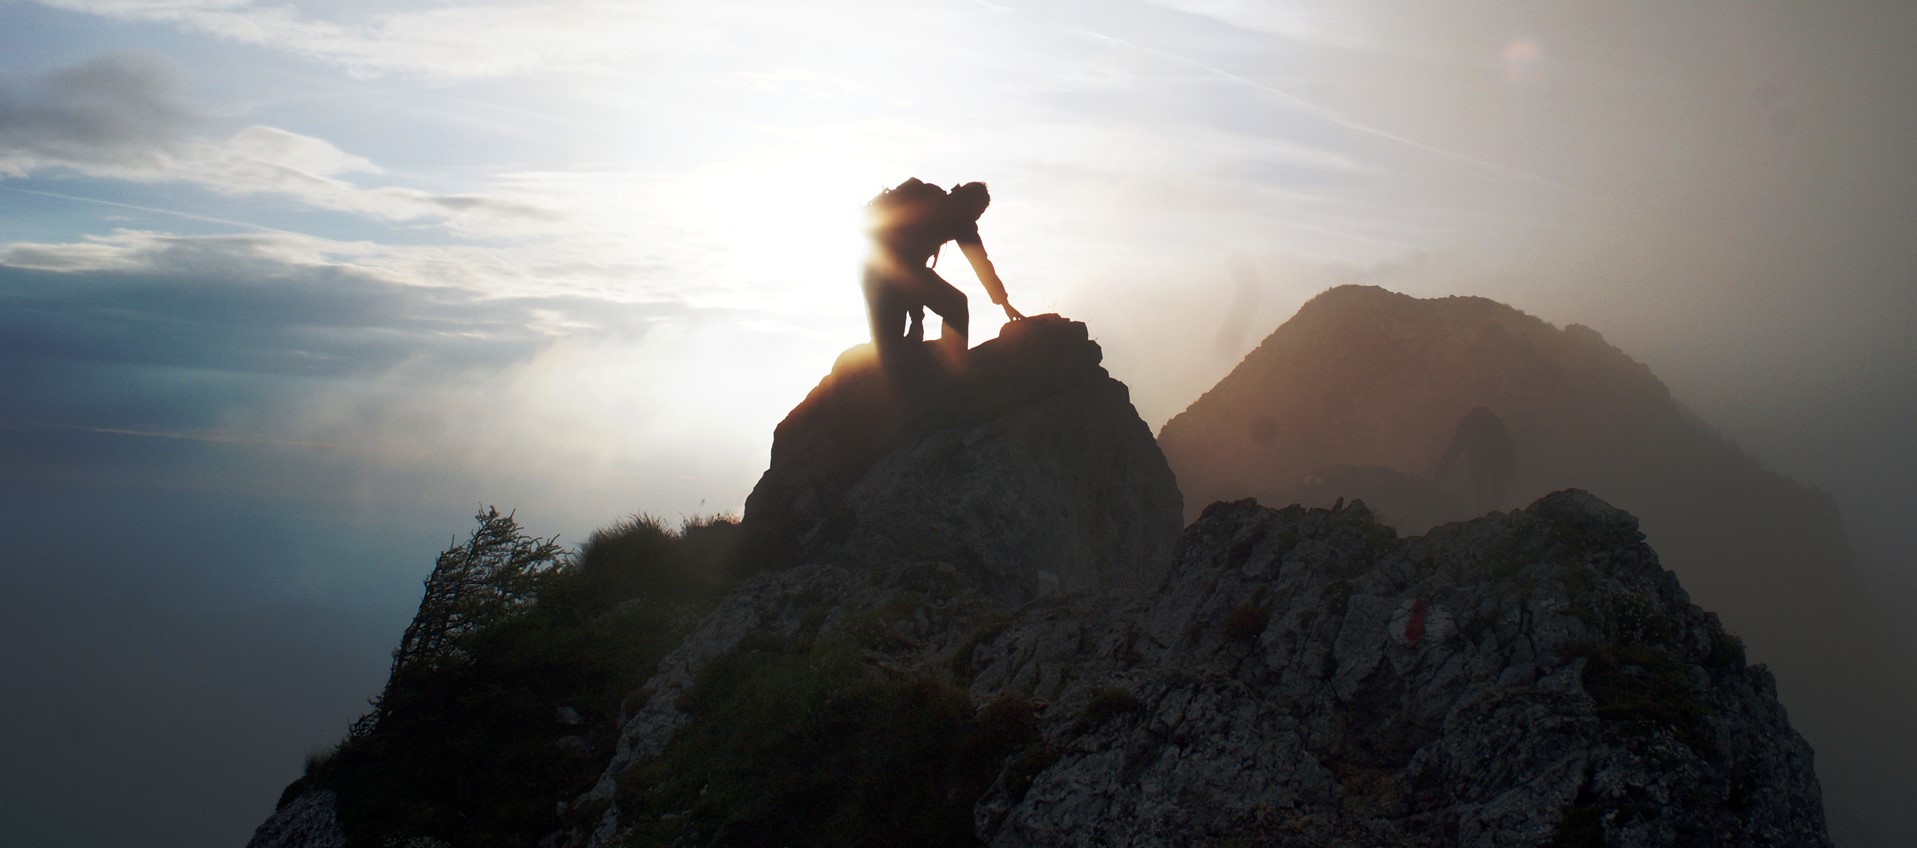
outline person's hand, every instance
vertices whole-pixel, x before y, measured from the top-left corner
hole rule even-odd
[[[1024,315],[1016,309],[1008,301],[1002,304],[1002,305],[1008,320],[1015,321],[1025,319]]]

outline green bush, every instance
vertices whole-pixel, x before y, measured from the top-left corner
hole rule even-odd
[[[1741,639],[1724,628],[1719,621],[1713,618],[1708,625],[1709,651],[1705,663],[1718,668],[1743,669],[1748,663],[1745,646]]]
[[[1663,650],[1643,645],[1597,645],[1585,643],[1565,646],[1567,656],[1588,658],[1580,682],[1595,701],[1597,717],[1620,723],[1643,736],[1662,730],[1670,733],[1701,757],[1712,758],[1717,755],[1716,743],[1703,722],[1710,714],[1681,662]]]
[[[1073,724],[1074,733],[1094,728],[1120,715],[1138,710],[1141,704],[1131,691],[1121,686],[1113,685],[1102,689],[1089,700],[1080,716]]]
[[[1005,788],[1014,803],[1022,801],[1039,775],[1056,763],[1063,754],[1058,748],[1044,741],[1021,749],[1008,761],[1005,771]]]
[[[973,845],[971,810],[1010,753],[1036,736],[1033,704],[1000,698],[975,712],[966,693],[938,680],[893,673],[863,664],[857,644],[845,638],[809,643],[760,638],[710,662],[680,704],[693,717],[658,756],[641,763],[622,777],[621,818],[633,827],[629,845],[797,846]]]
[[[341,821],[354,847],[427,837],[462,846],[524,846],[562,826],[553,802],[583,792],[598,775],[599,765],[556,746],[561,735],[578,735],[597,750],[608,751],[615,740],[621,700],[640,686],[663,657],[746,571],[736,557],[737,524],[725,519],[694,520],[677,531],[643,516],[593,534],[582,550],[547,567],[516,570],[533,578],[514,584],[514,603],[488,606],[503,611],[457,633],[458,661],[397,665],[372,714],[331,758],[310,760],[306,782],[337,791]],[[524,534],[501,534],[482,512],[481,531],[508,551]],[[581,727],[563,727],[555,720],[560,706],[575,709],[586,719]],[[448,552],[477,549],[470,542]]]

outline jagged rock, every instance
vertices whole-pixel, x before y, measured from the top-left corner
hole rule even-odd
[[[309,789],[287,800],[258,828],[247,844],[247,848],[344,848],[347,839],[338,819],[335,793],[329,790]]]
[[[974,692],[982,697],[1010,685],[1052,700],[1044,737],[1057,759],[1022,786],[1003,779],[977,806],[978,833],[988,845],[1172,845],[1234,840],[1283,845],[1545,845],[1577,835],[1603,845],[1828,845],[1810,749],[1791,729],[1764,668],[1744,666],[1713,618],[1696,608],[1637,533],[1635,520],[1585,493],[1566,491],[1511,515],[1496,515],[1401,542],[1359,505],[1342,511],[1260,508],[1250,501],[1215,505],[1184,535],[1176,568],[1157,592],[1108,615],[1089,599],[1080,607],[1104,637],[1060,639],[1080,610],[1025,617],[976,650]]]
[[[610,805],[589,845],[604,845],[618,833],[619,776],[637,762],[658,753],[690,717],[680,702],[705,666],[755,631],[790,639],[805,629],[831,631],[859,613],[905,602],[914,609],[913,624],[898,633],[922,663],[947,654],[989,610],[1008,610],[1031,598],[1059,592],[1148,587],[1163,575],[1180,522],[1181,497],[1149,431],[1130,404],[1128,390],[1098,366],[1102,355],[1083,324],[1044,314],[1013,323],[954,363],[941,359],[930,344],[881,363],[865,345],[842,354],[833,371],[776,430],[771,466],[747,501],[744,525],[761,556],[797,565],[759,575],[731,594],[661,666],[645,687],[648,697],[624,724],[608,770],[577,806]]]
[[[1894,811],[1917,807],[1917,784],[1907,767],[1917,750],[1905,713],[1917,698],[1917,658],[1904,648],[1859,578],[1832,498],[1768,470],[1689,412],[1652,372],[1586,326],[1557,327],[1500,303],[1476,297],[1416,298],[1373,287],[1343,286],[1322,293],[1271,334],[1225,378],[1163,427],[1159,440],[1193,511],[1211,501],[1255,497],[1264,503],[1321,505],[1359,496],[1405,533],[1524,503],[1551,491],[1574,487],[1592,491],[1640,518],[1651,543],[1703,606],[1719,611],[1749,643],[1753,657],[1775,669],[1796,725],[1816,747],[1835,832],[1847,844],[1896,845],[1917,840],[1917,820]],[[1461,461],[1441,484],[1432,478],[1468,411],[1481,405],[1502,419],[1515,452],[1509,483],[1498,502],[1477,506]]]
[[[1810,747],[1792,730],[1767,670],[1745,665],[1740,645],[1662,569],[1631,517],[1584,492],[1549,495],[1525,510],[1442,527],[1423,537],[1400,539],[1359,502],[1340,509],[1266,509],[1250,501],[1214,505],[1181,537],[1174,569],[1153,590],[1072,595],[1033,602],[1008,618],[957,569],[898,568],[859,573],[819,563],[762,576],[739,590],[665,666],[601,788],[580,805],[607,804],[598,831],[573,844],[615,845],[624,827],[612,798],[622,771],[661,751],[687,719],[674,705],[697,678],[697,667],[760,632],[785,640],[817,640],[877,607],[920,605],[889,621],[865,661],[898,674],[932,679],[959,673],[979,705],[1017,696],[1039,704],[1039,737],[1010,758],[974,809],[977,836],[991,846],[1150,846],[1240,842],[1281,845],[1451,844],[1481,846],[1829,845]]]
[[[1099,367],[1102,354],[1083,324],[1047,314],[1005,325],[999,338],[981,344],[954,364],[938,356],[934,344],[905,350],[881,363],[867,344],[842,354],[829,376],[777,427],[770,466],[746,502],[744,525],[764,556],[774,560],[861,563],[900,561],[945,562],[965,571],[988,593],[1016,603],[1048,592],[1149,585],[1159,577],[1181,523],[1182,500],[1163,456],[1130,403],[1128,390]]]

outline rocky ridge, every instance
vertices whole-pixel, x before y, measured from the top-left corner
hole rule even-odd
[[[799,564],[749,580],[661,665],[598,786],[572,806],[585,825],[554,843],[607,847],[662,825],[688,839],[728,841],[692,824],[698,812],[648,812],[647,769],[699,720],[701,683],[726,662],[837,642],[854,643],[862,667],[887,677],[961,688],[980,715],[1024,712],[1031,726],[993,767],[972,811],[976,839],[986,845],[1167,845],[1233,839],[1292,845],[1829,844],[1810,749],[1791,728],[1764,667],[1746,667],[1741,646],[1662,569],[1630,516],[1581,491],[1555,494],[1528,508],[1401,539],[1364,507],[1270,510],[1249,501],[1213,505],[1179,540],[1170,566],[1061,568],[1053,545],[1019,548],[1044,534],[965,517],[996,498],[1026,505],[1007,514],[1037,520],[1109,509],[1111,488],[1072,482],[1032,489],[1005,434],[1079,409],[1060,391],[963,429],[919,428],[883,458],[797,469],[780,466],[796,456],[835,456],[826,449],[776,451],[747,520],[806,515],[810,528],[781,527]],[[869,385],[835,398],[836,374],[781,429],[781,439],[871,406]],[[1047,472],[1106,476],[1125,464],[1104,461]],[[937,495],[948,484],[969,490],[948,510]]]
[[[1580,491],[1552,495],[1527,508],[1400,539],[1359,503],[1339,509],[1267,509],[1249,501],[1214,505],[1181,538],[1174,568],[1152,592],[1082,593],[1040,600],[1007,615],[953,570],[930,565],[861,572],[813,564],[766,576],[734,595],[664,667],[599,788],[580,805],[599,812],[598,827],[575,844],[616,845],[634,822],[620,818],[618,799],[644,793],[621,775],[661,752],[699,709],[683,709],[704,665],[792,640],[818,643],[857,631],[861,661],[888,674],[961,685],[981,712],[1029,703],[1036,730],[1001,762],[973,809],[977,840],[995,846],[1198,844],[1235,839],[1278,845],[1829,845],[1811,749],[1791,728],[1766,668],[1746,665],[1741,646],[1662,569],[1631,517]]]
[[[1582,492],[1567,491],[1518,510],[1400,540],[1363,507],[1270,510],[1249,501],[1215,504],[1184,534],[1173,573],[1155,592],[1107,612],[1099,599],[1027,614],[973,652],[974,696],[1017,690],[1047,703],[1043,744],[1055,759],[1024,788],[1003,780],[978,804],[978,834],[989,845],[1163,845],[1239,838],[1274,845],[1828,845],[1810,747],[1791,730],[1766,669],[1745,666],[1740,646],[1661,569],[1631,517]]]
[[[1747,665],[1741,645],[1664,570],[1631,516],[1579,490],[1551,494],[1528,507],[1403,538],[1360,503],[1269,509],[1249,500],[1214,504],[1178,536],[1179,497],[1155,445],[1079,324],[1049,317],[1019,322],[957,365],[926,357],[886,365],[849,355],[780,429],[772,463],[747,509],[755,552],[777,564],[732,589],[621,707],[615,743],[592,790],[558,802],[568,827],[546,838],[545,846],[871,844],[1034,846],[1278,845],[1829,845],[1811,750],[1791,727],[1766,668]],[[255,839],[257,847],[338,844],[327,791],[314,787],[293,795]]]

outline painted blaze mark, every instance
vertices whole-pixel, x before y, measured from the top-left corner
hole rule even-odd
[[[1424,635],[1429,608],[1428,602],[1422,598],[1414,601],[1411,609],[1409,619],[1404,630],[1404,640],[1408,647],[1416,647]]]
[[[1449,637],[1453,630],[1451,617],[1443,608],[1433,605],[1426,599],[1419,598],[1402,602],[1392,616],[1388,625],[1388,631],[1394,639],[1407,648],[1418,649],[1428,639],[1434,642],[1440,642]]]

